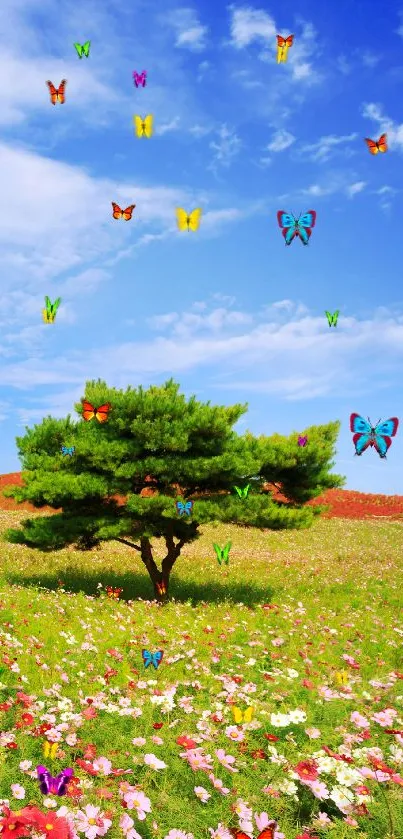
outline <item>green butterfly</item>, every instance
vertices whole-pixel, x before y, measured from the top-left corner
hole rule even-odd
[[[237,486],[234,487],[240,499],[241,498],[246,498],[248,494],[250,486],[250,484],[249,483],[246,487],[242,488],[240,488]]]
[[[227,565],[229,564],[229,553],[232,543],[228,542],[222,550],[216,543],[212,543],[214,548],[217,556],[217,560],[220,566],[221,566],[223,562]]]
[[[327,315],[328,323],[329,327],[333,326],[336,327],[339,313],[339,310],[336,310],[333,315],[329,312],[325,310],[326,317]]]
[[[53,304],[51,302],[49,298],[45,295],[45,300],[46,308],[42,310],[43,317],[44,323],[53,323],[55,319],[58,308],[61,302],[61,298],[57,298]]]
[[[75,47],[78,54],[78,56],[81,60],[85,55],[88,59],[89,55],[90,45],[91,41],[88,41],[81,45],[78,43],[74,43],[74,47]]]

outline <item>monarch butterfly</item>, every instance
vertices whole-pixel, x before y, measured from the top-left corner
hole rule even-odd
[[[79,58],[82,59],[84,55],[87,59],[89,56],[90,46],[91,42],[89,41],[88,41],[81,45],[78,43],[74,43],[74,46],[77,52]]]
[[[222,550],[216,543],[212,543],[216,553],[218,564],[222,565],[223,561],[227,566],[229,563],[229,554],[232,543],[229,541]]]
[[[387,139],[387,134],[385,133],[380,136],[379,141],[374,141],[369,138],[364,138],[370,153],[375,156],[379,152],[384,153],[388,150]]]
[[[135,204],[129,205],[126,209],[122,210],[115,202],[111,202],[113,209],[113,218],[118,219],[122,218],[125,220],[129,220],[132,218],[132,214],[133,210],[136,206]]]
[[[107,596],[111,598],[118,599],[120,595],[123,590],[122,588],[114,588],[110,586],[106,586],[106,588]]]
[[[141,138],[142,137],[151,138],[153,131],[153,115],[149,114],[143,118],[136,114],[133,118],[135,128],[136,136]]]
[[[52,82],[48,80],[46,83],[49,89],[50,93],[51,102],[54,106],[58,102],[62,105],[65,101],[65,87],[67,83],[67,79],[63,79],[60,84],[58,89],[56,89]]]
[[[232,711],[234,718],[236,724],[242,724],[242,722],[247,723],[251,722],[253,716],[254,708],[250,705],[243,713],[240,708],[236,706],[232,706]]]
[[[274,839],[274,835],[276,828],[276,822],[273,822],[273,824],[269,824],[267,827],[262,830],[257,839]],[[231,831],[236,839],[250,839],[250,837],[242,831],[238,830]]]
[[[102,405],[98,408],[96,408],[89,402],[83,399],[82,404],[82,416],[85,421],[89,421],[93,419],[95,415],[98,422],[103,423],[107,422],[111,408],[112,407],[110,403],[106,403]]]
[[[202,208],[196,208],[189,213],[188,213],[182,208],[176,208],[177,223],[179,230],[183,231],[186,230],[189,232],[190,230],[195,231],[199,230],[202,213]]]
[[[43,753],[45,758],[55,759],[56,754],[58,749],[58,743],[52,743],[48,741],[44,741],[43,746]]]
[[[234,487],[240,499],[241,498],[246,498],[248,494],[250,488],[250,484],[249,483],[246,487],[242,488],[240,488],[237,486]]]
[[[294,35],[291,35],[285,38],[283,36],[277,35],[277,63],[283,62],[284,63],[286,62],[288,53],[288,49],[293,45]]]

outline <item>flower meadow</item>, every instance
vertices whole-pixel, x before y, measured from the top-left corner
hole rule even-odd
[[[135,551],[113,541],[88,552],[70,549],[46,553],[2,542],[0,576],[0,823],[2,839],[17,837],[164,839],[231,839],[234,829],[255,838],[269,826],[275,839],[358,836],[379,839],[403,837],[403,658],[402,651],[403,525],[401,521],[331,519],[317,521],[309,531],[273,532],[221,525],[204,527],[200,540],[186,547],[173,569],[170,602],[164,607],[151,600],[151,586]],[[211,542],[223,544],[232,540],[229,566],[218,566]],[[15,525],[27,512],[0,511],[0,530]],[[144,668],[143,649],[164,651],[160,666]],[[61,774],[70,768],[62,796],[58,794]],[[116,598],[107,596],[107,586],[122,589]],[[163,546],[155,542],[157,557],[163,557]]]

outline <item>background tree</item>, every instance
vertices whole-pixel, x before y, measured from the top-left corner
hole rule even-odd
[[[48,505],[59,512],[24,520],[21,528],[6,531],[6,540],[45,550],[57,550],[69,544],[88,550],[103,541],[116,540],[138,551],[152,581],[156,599],[163,600],[168,596],[170,573],[184,545],[198,538],[200,525],[218,521],[265,528],[308,527],[319,511],[312,507],[302,507],[299,502],[320,492],[324,486],[340,486],[344,479],[329,474],[328,460],[333,451],[338,429],[338,423],[309,430],[309,447],[298,448],[296,434],[289,437],[256,438],[249,433],[239,436],[232,427],[247,410],[247,405],[213,406],[179,394],[179,386],[172,379],[160,387],[115,390],[99,380],[86,383],[85,399],[97,406],[110,401],[112,408],[108,422],[101,425],[94,418],[89,422],[47,418],[16,440],[23,467],[24,486],[9,488],[3,492],[19,501],[28,501],[38,508]],[[294,503],[287,505],[277,503],[271,496],[260,492],[262,482],[281,479]],[[159,570],[153,557],[152,538],[164,538],[167,553]],[[179,516],[175,504],[177,499],[194,501],[192,516]],[[251,488],[247,498],[240,500],[233,488],[250,482]],[[61,446],[76,447],[73,457],[61,455]],[[140,494],[147,487],[152,489],[153,495]],[[82,404],[75,405],[78,414],[82,413]]]

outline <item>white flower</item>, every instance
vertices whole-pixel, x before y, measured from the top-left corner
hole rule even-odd
[[[211,798],[211,796],[207,791],[206,789],[200,786],[196,787],[194,787],[194,791],[196,795],[202,803],[206,803],[209,798]]]
[[[270,722],[272,726],[277,727],[285,727],[289,725],[290,719],[288,714],[272,713],[270,717]]]
[[[163,761],[159,759],[152,753],[144,754],[144,763],[152,768],[156,770],[167,768],[167,765]]]
[[[307,715],[305,711],[299,709],[295,709],[294,711],[289,712],[288,716],[289,716],[290,721],[293,723],[301,723],[306,721],[307,717]]]

